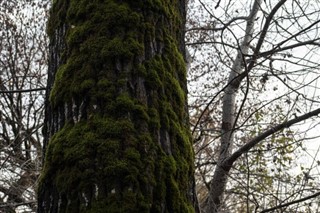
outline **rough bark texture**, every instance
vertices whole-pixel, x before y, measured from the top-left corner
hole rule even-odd
[[[186,75],[184,57],[185,0],[100,0],[54,0],[48,27],[50,42],[50,56],[45,126],[44,129],[46,154],[38,191],[38,212],[106,212],[110,213],[123,212],[194,212],[195,195],[193,189],[193,154],[189,131],[186,101]]]

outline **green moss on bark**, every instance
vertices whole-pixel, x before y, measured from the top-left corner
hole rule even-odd
[[[56,29],[65,27],[67,30],[65,40],[66,48],[62,54],[66,63],[59,66],[50,96],[50,103],[57,111],[75,100],[79,102],[86,101],[87,115],[78,123],[69,118],[64,125],[51,139],[48,146],[44,168],[39,186],[39,194],[52,193],[52,197],[59,198],[61,210],[69,212],[164,212],[194,212],[188,193],[193,176],[193,153],[190,139],[186,108],[186,75],[184,59],[179,48],[182,23],[183,18],[179,15],[178,6],[179,1],[159,0],[116,1],[112,0],[97,1],[83,0],[58,0],[53,3],[52,11],[48,27],[49,37],[54,40]],[[135,96],[135,83],[139,78],[146,90],[145,102]],[[158,138],[161,131],[167,132],[169,139],[165,142],[170,144],[169,152]],[[158,43],[162,47],[153,55],[148,55],[150,51],[150,42]],[[157,21],[160,26],[155,26]]]

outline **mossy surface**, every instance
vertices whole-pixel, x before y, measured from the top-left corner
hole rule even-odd
[[[46,206],[42,212],[60,202],[58,209],[62,212],[108,212],[112,213],[135,212],[194,212],[189,196],[193,173],[193,153],[189,135],[188,116],[186,110],[186,77],[185,64],[181,51],[181,36],[183,29],[184,18],[179,7],[181,1],[157,0],[137,1],[95,0],[55,0],[53,4],[47,31],[52,41],[57,29],[66,26],[67,31],[65,39],[66,48],[62,54],[66,63],[61,64],[56,72],[55,81],[49,97],[53,112],[57,114],[67,106],[72,106],[76,103],[85,103],[83,107],[85,112],[80,121],[75,122],[72,117],[67,115],[64,125],[51,139],[48,145],[45,163],[39,186],[39,195],[48,198],[41,206]],[[167,148],[164,143],[171,144]]]

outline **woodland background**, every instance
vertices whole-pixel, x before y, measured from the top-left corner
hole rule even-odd
[[[253,0],[243,1],[223,0],[208,1],[189,0],[186,33],[186,44],[189,51],[189,66],[188,77],[190,121],[194,144],[198,200],[203,209],[211,208],[206,199],[219,190],[213,187],[220,187],[223,198],[221,210],[227,212],[318,212],[320,207],[319,170],[319,95],[319,42],[320,2],[316,0],[269,1]],[[0,212],[35,212],[37,180],[42,166],[42,138],[41,131],[43,122],[48,50],[48,41],[46,35],[46,20],[50,6],[50,1],[7,0],[0,2],[0,99]],[[229,172],[223,175],[226,185],[217,184],[217,176],[222,177],[215,165],[232,162]],[[222,124],[229,120],[233,124],[226,132]]]

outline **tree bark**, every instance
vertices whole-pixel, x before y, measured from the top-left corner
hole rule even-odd
[[[48,28],[50,43],[50,54],[44,135],[45,159],[38,190],[38,212],[183,212],[195,212],[196,206],[193,172],[193,153],[189,130],[186,91],[186,77],[184,36],[185,14],[185,0],[147,0],[125,1],[107,0],[102,1],[82,0],[58,0],[53,2]]]
[[[253,4],[252,8],[247,20],[245,35],[242,42],[239,45],[239,49],[230,72],[228,80],[228,85],[224,92],[222,114],[221,136],[219,155],[218,161],[211,181],[209,194],[203,208],[203,213],[211,213],[220,212],[223,202],[223,195],[227,185],[229,173],[232,165],[225,165],[226,160],[231,156],[234,142],[233,139],[233,134],[236,123],[236,117],[237,113],[236,108],[236,103],[237,93],[241,82],[247,74],[245,57],[248,54],[249,46],[253,36],[254,22],[257,16],[262,0],[256,0]]]

